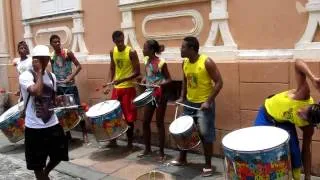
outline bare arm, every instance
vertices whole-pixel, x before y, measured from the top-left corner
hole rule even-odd
[[[187,86],[187,80],[183,71],[182,71],[183,74],[183,79],[181,93],[179,100],[176,101],[178,102],[184,102],[182,101],[186,100]],[[183,70],[184,62],[184,60],[182,64],[182,69]]]
[[[75,71],[68,77],[68,80],[72,81],[76,75],[80,72],[82,68],[81,65],[77,59],[74,55],[73,52],[69,51],[68,52],[67,54],[68,56],[72,61],[73,63],[76,67]]]
[[[43,74],[44,70],[42,69],[42,65],[40,61],[41,60],[34,59],[33,62],[33,67],[36,75],[35,84],[32,85],[27,88],[28,92],[33,96],[40,96],[42,94],[43,86]]]
[[[213,102],[220,91],[222,89],[223,85],[223,81],[220,73],[214,61],[210,58],[208,58],[205,63],[205,66],[208,73],[210,77],[215,83],[213,90],[209,97],[207,101],[209,104]]]
[[[166,80],[162,82],[161,85],[162,86],[169,85],[167,84],[171,83],[172,79],[171,81],[171,76],[169,72],[168,67],[166,63],[164,63],[162,68],[162,72],[164,75],[165,79]]]
[[[113,50],[111,50],[110,53],[110,60],[111,58],[110,66],[110,70],[109,81],[107,82],[112,82],[114,78],[115,72],[115,64],[113,58]]]

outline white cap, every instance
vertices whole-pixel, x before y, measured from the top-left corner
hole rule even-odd
[[[50,52],[48,47],[44,45],[38,45],[34,47],[32,51],[32,56],[50,56]]]

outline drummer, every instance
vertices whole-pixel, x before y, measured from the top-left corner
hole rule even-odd
[[[160,151],[159,156],[159,161],[164,161],[165,159],[164,149],[165,137],[165,133],[164,120],[166,109],[167,104],[167,100],[163,92],[163,88],[171,82],[171,77],[166,63],[164,59],[160,58],[157,56],[164,50],[164,46],[159,44],[157,41],[152,39],[145,42],[143,50],[143,55],[145,56],[144,60],[145,65],[146,75],[142,82],[151,86],[146,88],[153,89],[153,95],[155,99],[155,102],[147,104],[144,108],[143,136],[144,137],[145,149],[142,153],[137,156],[142,157],[151,153],[151,146],[150,141],[151,135],[150,124],[155,110],[156,108],[156,119],[158,131]],[[154,84],[155,85],[161,86],[153,88]]]
[[[311,146],[312,136],[314,132],[314,127],[320,123],[320,105],[315,103],[310,94],[310,89],[307,80],[308,77],[315,88],[320,92],[320,78],[316,77],[311,71],[304,61],[300,60],[295,60],[295,73],[297,85],[297,88],[288,91],[282,92],[269,96],[259,110],[254,125],[257,126],[261,125],[276,126],[285,130],[290,134],[289,146],[290,145],[294,180],[300,179],[301,171],[301,166],[303,165],[306,180],[311,178]],[[298,138],[295,126],[298,126],[303,132],[302,154],[300,150]]]
[[[61,48],[60,37],[57,35],[52,35],[50,38],[50,44],[54,50],[51,55],[51,58],[52,72],[56,75],[57,79],[57,95],[72,94],[74,95],[75,101],[77,105],[80,105],[80,99],[77,86],[76,86],[74,78],[75,78],[77,74],[81,71],[82,68],[81,65],[71,50]],[[87,128],[86,130],[85,120],[81,118],[80,125],[82,129],[83,139],[85,143],[88,143]],[[65,132],[69,141],[72,139],[70,131]],[[76,68],[75,67],[75,71],[72,71],[72,64],[74,64]]]
[[[133,99],[135,98],[136,94],[135,86],[132,80],[140,75],[140,68],[139,61],[137,53],[134,49],[129,46],[124,44],[124,35],[122,31],[114,31],[112,35],[112,39],[116,46],[110,51],[111,64],[110,65],[110,81],[114,86],[112,93],[112,99],[116,99],[120,101],[122,110],[126,121],[129,127],[127,131],[127,136],[128,142],[127,147],[132,148],[133,137],[134,131],[134,122],[137,117],[137,112],[135,107],[133,103]],[[108,146],[111,147],[117,146],[116,139],[110,141]]]
[[[213,143],[215,139],[215,99],[223,85],[222,77],[214,61],[209,57],[203,54],[199,54],[199,43],[196,37],[189,36],[184,38],[181,49],[181,56],[184,60],[182,65],[184,74],[181,98],[177,101],[196,108],[200,108],[200,111],[195,110],[185,107],[183,114],[186,115],[197,116],[200,118],[195,118],[200,129],[200,136],[203,146],[205,158],[205,166],[202,172],[202,176],[211,176],[213,172],[211,162],[213,147]],[[174,165],[183,165],[187,163],[187,151],[180,151],[179,157],[171,162]]]
[[[28,55],[30,54],[28,45],[27,45],[25,41],[20,41],[17,46],[18,50],[18,53],[20,57],[13,60],[14,67],[15,65],[17,69],[17,71],[19,74],[19,75],[23,73],[23,72],[28,70],[32,70],[32,58],[29,56]],[[19,89],[15,94],[16,96],[20,96],[19,102],[22,101],[22,98],[20,94],[20,86]]]
[[[45,70],[49,62],[50,58],[49,47],[42,45],[38,45],[32,50],[33,67],[33,71],[26,71],[19,76],[19,81],[23,97],[26,101],[25,118],[25,154],[27,169],[34,171],[37,180],[45,180],[49,179],[49,172],[53,169],[62,161],[68,161],[68,146],[63,129],[58,120],[54,112],[49,110],[50,108],[54,107],[56,84],[56,78],[53,74]],[[47,158],[51,158],[47,164]]]

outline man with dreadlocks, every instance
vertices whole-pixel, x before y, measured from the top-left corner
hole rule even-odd
[[[315,88],[320,92],[320,78],[316,77],[311,71],[304,61],[300,60],[295,60],[295,71],[297,86],[297,88],[288,91],[282,92],[269,96],[265,101],[263,105],[259,110],[254,125],[259,126],[263,125],[270,126],[276,126],[287,131],[290,135],[289,143],[292,163],[292,173],[295,180],[299,180],[301,173],[301,166],[303,165],[305,176],[305,180],[309,180],[311,177],[311,146],[312,136],[314,132],[314,127],[318,125],[320,121],[320,105],[315,103],[310,95],[310,89],[307,80],[308,77]],[[301,154],[300,150],[298,138],[295,126],[298,126],[303,132],[303,144]]]

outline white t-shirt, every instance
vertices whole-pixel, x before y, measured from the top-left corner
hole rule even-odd
[[[53,126],[59,123],[58,119],[55,113],[52,116],[49,121],[45,124],[41,119],[36,116],[36,114],[34,102],[34,98],[35,97],[31,96],[30,97],[26,110],[25,126],[29,128],[34,128],[38,129],[41,128],[45,128]],[[29,93],[27,90],[30,86],[35,84],[33,76],[31,72],[30,71],[26,71],[19,76],[19,81],[21,88],[22,95],[25,102],[26,103]],[[56,79],[55,74],[51,73],[55,83],[54,86],[48,74],[47,70],[43,76],[44,85],[45,84],[51,87],[55,86],[54,87],[55,92],[56,90]]]
[[[33,58],[29,57],[28,58],[22,61],[21,62],[21,58],[16,58],[14,61],[15,64],[16,62],[17,66],[17,70],[19,74],[22,74],[24,71],[28,70],[32,70],[33,69],[32,64],[32,59]]]

